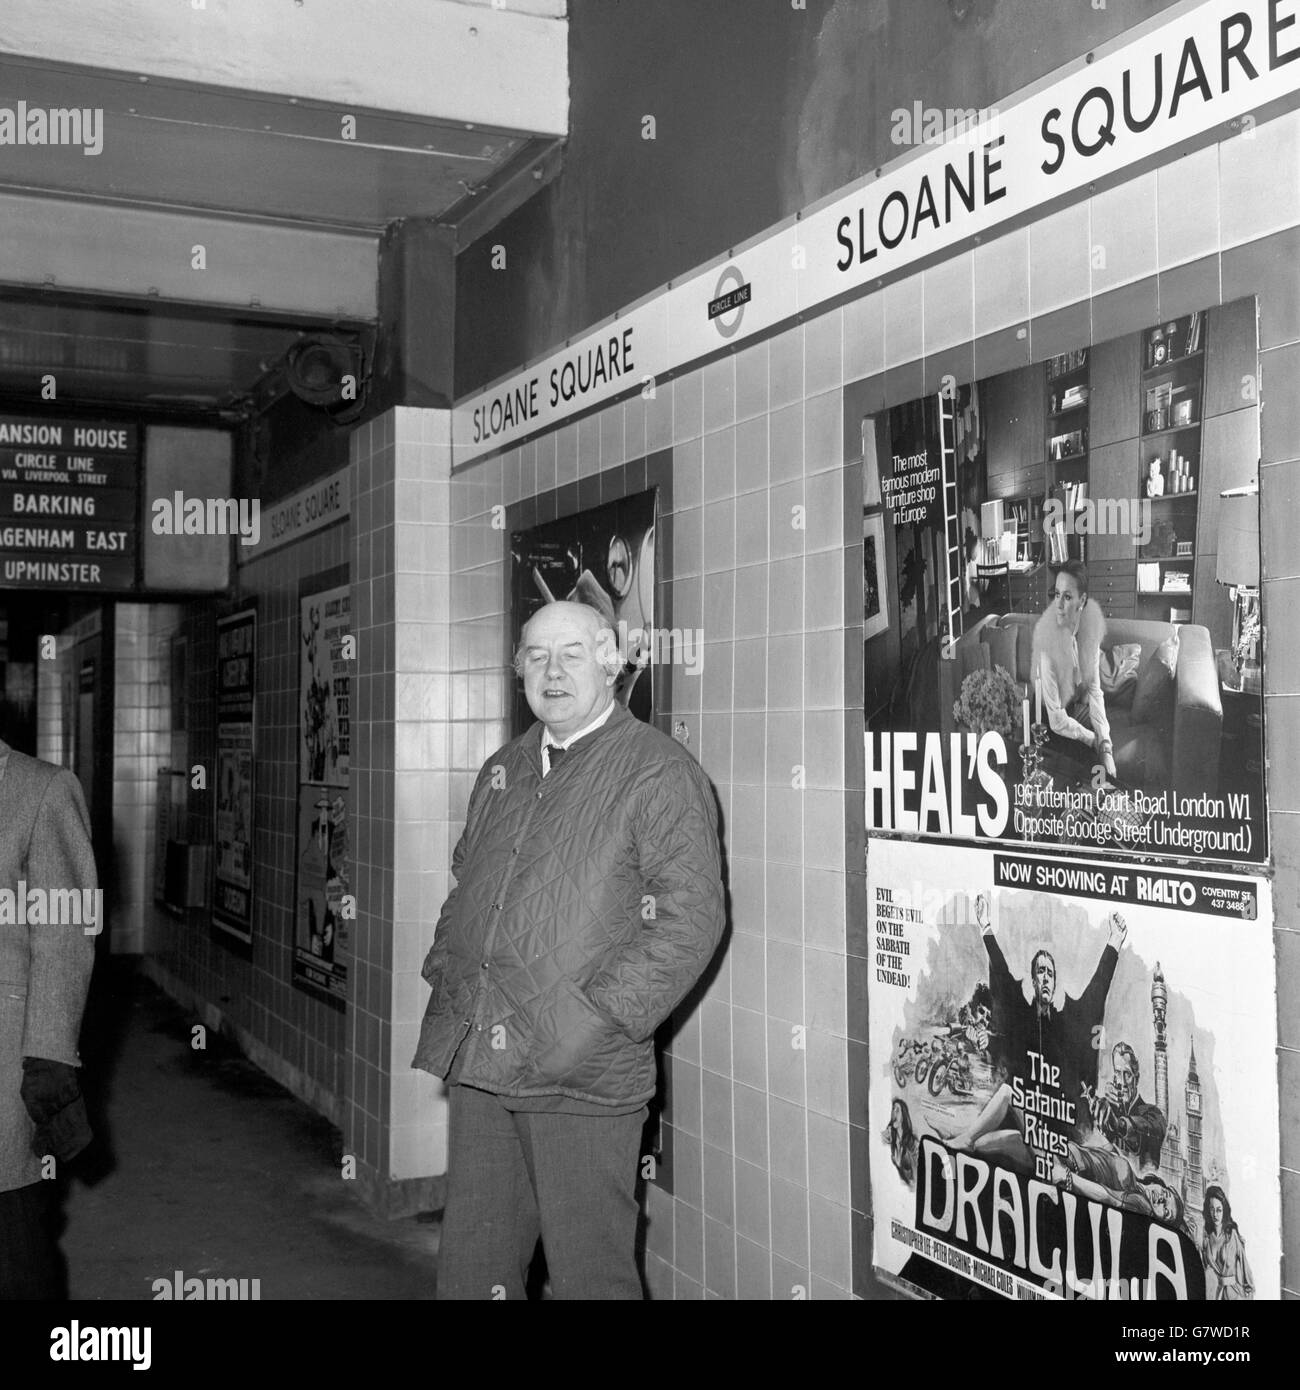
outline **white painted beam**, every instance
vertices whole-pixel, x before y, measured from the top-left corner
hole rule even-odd
[[[553,18],[564,18],[567,13],[567,0],[457,0],[458,3],[474,7],[509,8],[517,12]]]
[[[267,223],[161,211],[128,205],[102,204],[0,193],[0,283],[125,296],[344,319],[373,320],[377,315],[377,236],[305,228],[290,223]]]
[[[315,0],[299,5],[251,0],[5,0],[0,10],[0,52],[145,76],[338,103],[340,114],[375,109],[540,134],[566,135],[568,126],[567,19],[549,14],[552,0],[536,0],[526,9],[443,0]]]

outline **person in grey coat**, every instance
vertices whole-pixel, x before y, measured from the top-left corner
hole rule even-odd
[[[59,1262],[52,1224],[55,1218],[52,1197],[58,1167],[83,1149],[91,1138],[77,1077],[79,1033],[94,961],[94,939],[99,930],[97,880],[86,808],[80,785],[74,773],[19,753],[0,740],[0,1299],[47,1299],[60,1296]],[[84,907],[91,905],[95,920],[86,921]]]
[[[700,765],[678,742],[632,717],[611,692],[623,664],[613,632],[593,607],[560,601],[541,608],[525,626],[517,661],[537,724],[487,759],[470,797],[466,827],[452,858],[456,886],[444,905],[423,973],[432,988],[414,1065],[448,1079],[449,1101],[447,1193],[439,1257],[438,1298],[522,1298],[529,1261],[540,1234],[555,1298],[632,1299],[643,1297],[635,1262],[636,1185],[640,1139],[656,1080],[653,1034],[704,971],[721,938],[724,910],[715,798]]]

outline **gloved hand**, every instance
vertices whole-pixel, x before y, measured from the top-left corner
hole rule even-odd
[[[38,1157],[53,1155],[60,1163],[69,1161],[86,1148],[93,1138],[75,1067],[65,1063],[40,1058],[24,1057],[20,1096],[36,1128],[30,1148]]]

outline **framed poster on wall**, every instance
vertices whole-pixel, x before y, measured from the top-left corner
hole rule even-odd
[[[882,1272],[943,1298],[983,1291],[1011,1299],[1247,1300],[1280,1298],[1279,1109],[1271,889],[1269,880],[919,842],[872,840],[869,849],[869,1143],[876,1265]]]
[[[330,785],[347,786],[350,757],[350,684],[351,658],[344,653],[345,638],[350,640],[350,585],[346,583],[313,592],[300,592],[300,628],[299,781]]]
[[[347,998],[350,903],[350,825],[351,673],[354,661],[349,584],[346,565],[301,583],[299,590],[299,767],[297,813],[297,847],[294,907],[293,985],[342,1009]]]
[[[217,618],[217,795],[215,827],[213,923],[221,932],[246,946],[252,944],[253,886],[255,829],[254,816],[256,659],[256,610],[251,607]]]
[[[1257,392],[1258,342],[1256,301],[1243,299],[1155,324],[867,417],[879,444],[882,508],[864,518],[864,549],[889,556],[881,581],[864,576],[864,638],[885,632],[870,649],[865,683],[873,716],[865,741],[868,830],[987,842],[1016,842],[1123,855],[1256,864],[1268,862],[1259,612],[1259,410]]]
[[[864,548],[864,641],[882,632],[888,627],[889,603],[888,572],[885,561],[884,515],[876,513],[864,516],[863,526]]]
[[[347,977],[346,953],[350,943],[343,899],[350,892],[349,795],[346,788],[307,783],[299,786],[297,821],[298,853],[295,890],[294,984],[342,1006],[346,999]]]

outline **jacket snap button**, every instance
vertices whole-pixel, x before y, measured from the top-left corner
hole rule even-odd
[[[489,961],[485,960],[481,963],[481,970],[488,970],[490,965]]]

